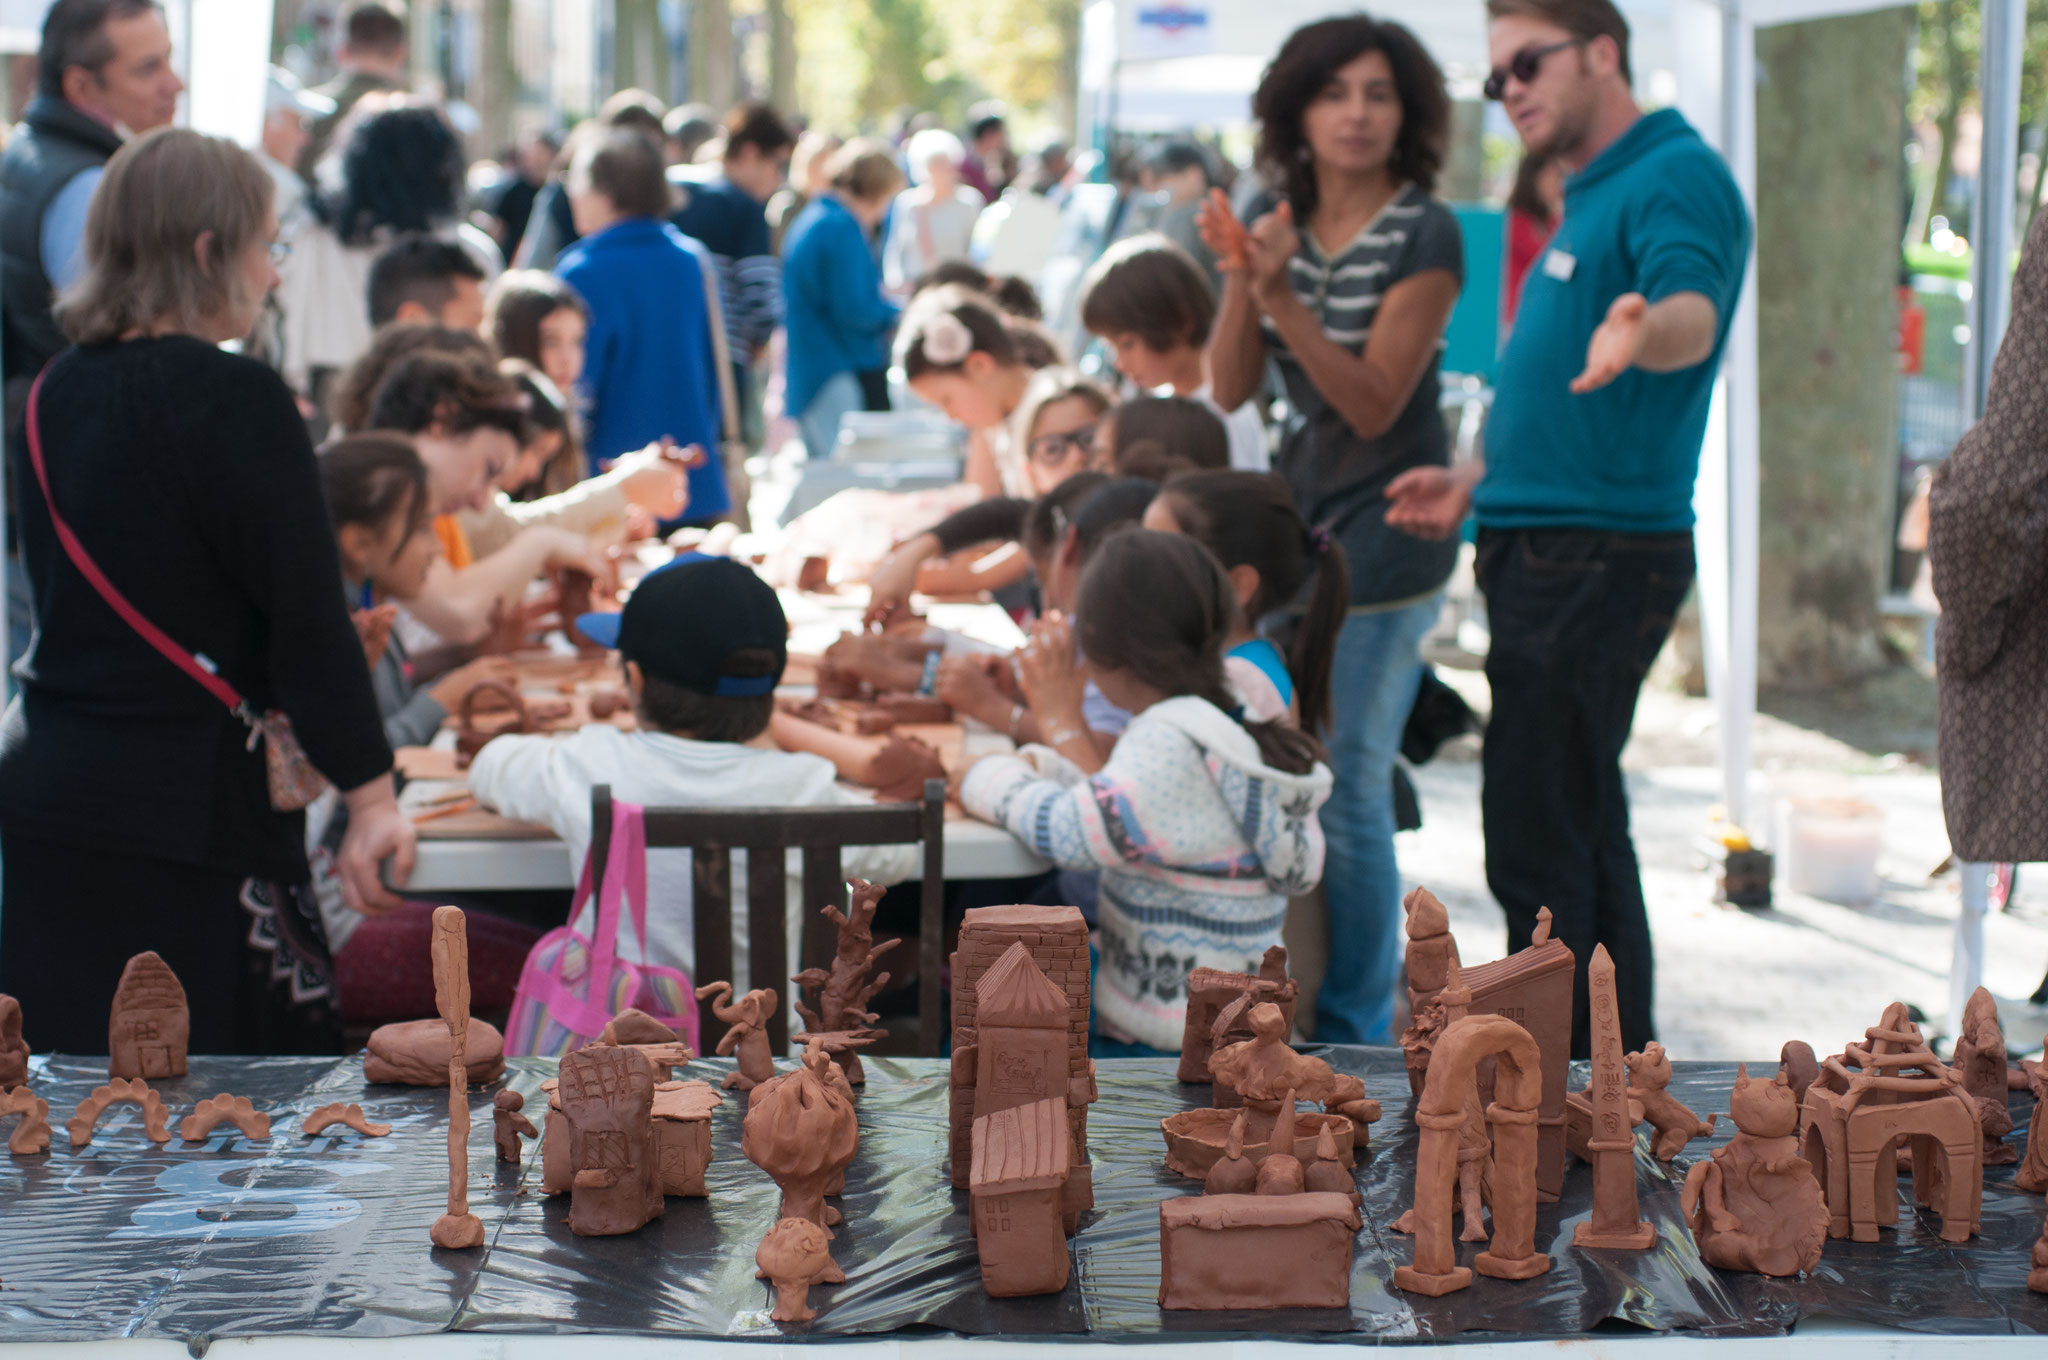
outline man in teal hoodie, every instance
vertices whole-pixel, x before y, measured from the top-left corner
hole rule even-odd
[[[1620,764],[1641,684],[1695,575],[1692,498],[1711,395],[1751,245],[1751,221],[1727,167],[1674,109],[1644,115],[1631,94],[1627,24],[1609,0],[1488,0],[1492,72],[1486,88],[1513,121],[1528,153],[1556,157],[1567,170],[1563,221],[1529,279],[1501,365],[1482,466],[1416,469],[1390,483],[1388,522],[1430,538],[1455,533],[1469,508],[1478,516],[1478,581],[1486,595],[1492,640],[1486,667],[1494,703],[1484,748],[1482,809],[1489,885],[1507,915],[1510,951],[1528,945],[1540,907],[1554,912],[1554,931],[1577,955],[1573,1056],[1590,1052],[1585,966],[1597,943],[1614,956],[1623,1043],[1637,1049],[1652,1038],[1653,957]]]

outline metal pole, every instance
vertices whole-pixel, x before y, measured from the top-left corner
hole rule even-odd
[[[2026,19],[2026,0],[1984,0],[1981,36],[1980,104],[1983,124],[1981,160],[1975,208],[1968,397],[1970,418],[1981,416],[1992,366],[2009,318],[2011,260],[2016,247],[2014,219],[2016,196],[2021,69]]]

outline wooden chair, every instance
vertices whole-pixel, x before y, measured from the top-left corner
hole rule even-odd
[[[794,985],[784,972],[787,956],[785,851],[790,847],[802,848],[802,929],[799,967],[828,966],[837,944],[836,927],[821,914],[823,906],[848,904],[840,856],[844,846],[923,844],[924,854],[918,937],[919,997],[918,1052],[937,1057],[945,1030],[940,987],[943,962],[943,823],[946,792],[943,780],[927,780],[922,802],[817,808],[645,808],[647,849],[690,849],[693,853],[694,984],[730,978],[736,995],[755,988],[774,988],[781,1000],[767,1028],[773,1050],[781,1056],[788,1046],[787,1001]],[[747,882],[750,980],[733,978],[731,850],[748,849]],[[592,790],[592,879],[603,882],[612,824],[611,787],[599,784]],[[701,1040],[708,1052],[721,1031],[708,999],[699,1003]]]

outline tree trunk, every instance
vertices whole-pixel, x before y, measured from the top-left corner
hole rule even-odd
[[[797,104],[797,53],[794,22],[789,11],[788,0],[765,0],[765,12],[769,27],[770,103],[784,115],[795,113]]]
[[[1948,0],[1944,7],[1943,38],[1944,75],[1947,97],[1935,120],[1940,139],[1933,191],[1934,213],[1949,217],[1951,229],[1965,230],[1964,222],[1949,214],[1949,182],[1953,172],[1953,159],[1961,110],[1974,94],[1975,83],[1972,63],[1955,38],[1954,23],[1958,0]],[[1973,222],[1966,230],[1971,238],[1976,235]]]
[[[731,0],[694,0],[690,10],[690,101],[707,105],[722,113],[735,101],[735,70]]]
[[[1761,687],[1793,690],[1852,682],[1888,664],[1879,640],[1878,603],[1888,564],[1896,488],[1895,282],[1899,259],[1896,210],[1902,187],[1899,147],[1905,119],[1903,82],[1870,77],[1904,68],[1908,28],[1907,14],[1894,10],[1764,29],[1757,33],[1758,99],[1757,103],[1761,472],[1762,497],[1759,674]]]
[[[479,34],[481,46],[477,85],[471,100],[480,117],[479,147],[490,154],[510,143],[514,129],[514,115],[520,89],[514,58],[512,0],[483,0]]]

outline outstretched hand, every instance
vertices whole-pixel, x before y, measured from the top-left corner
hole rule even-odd
[[[1390,502],[1384,519],[1388,524],[1413,536],[1429,540],[1443,540],[1458,531],[1470,507],[1471,489],[1465,478],[1447,468],[1428,466],[1411,469],[1396,477],[1388,486],[1385,494]]]
[[[1644,322],[1649,305],[1643,294],[1630,292],[1617,297],[1589,342],[1585,369],[1570,385],[1571,393],[1583,395],[1608,385],[1637,363],[1642,351],[1646,333]]]
[[[1202,204],[1197,216],[1196,223],[1201,240],[1215,256],[1218,270],[1225,273],[1243,273],[1249,268],[1246,250],[1247,235],[1245,227],[1232,210],[1227,196],[1221,188],[1212,188]]]

